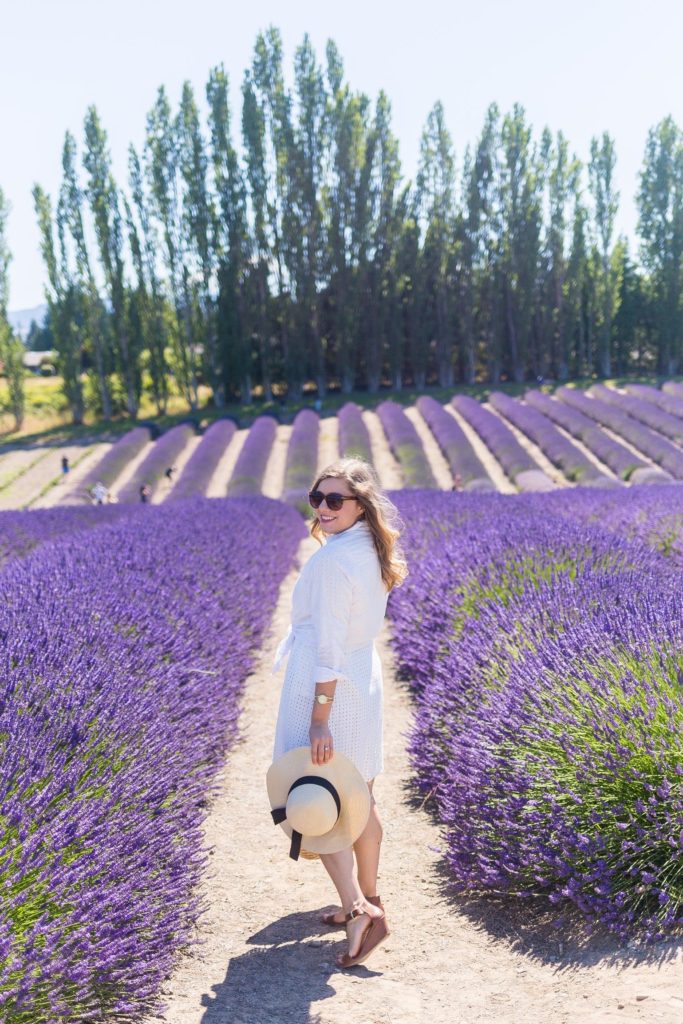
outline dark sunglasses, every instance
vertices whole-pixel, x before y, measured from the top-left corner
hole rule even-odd
[[[325,499],[327,506],[330,511],[340,511],[343,506],[343,502],[347,500],[357,500],[356,496],[346,496],[336,493],[325,494],[318,490],[310,491],[308,497],[310,505],[314,509],[318,509]]]

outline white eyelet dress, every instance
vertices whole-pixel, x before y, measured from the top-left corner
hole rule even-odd
[[[281,695],[275,733],[273,761],[291,749],[310,745],[309,734],[316,682],[338,679],[328,722],[335,750],[349,757],[366,780],[370,781],[383,770],[383,697],[381,664],[374,642],[382,627],[388,598],[370,528],[362,519],[341,533],[329,536],[322,547],[309,558],[299,575],[293,591],[291,624],[288,633],[279,645],[273,666],[274,673],[288,653],[289,657]]]

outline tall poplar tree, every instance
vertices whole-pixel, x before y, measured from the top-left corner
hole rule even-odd
[[[598,337],[597,370],[602,377],[609,377],[611,373],[611,347],[612,325],[617,306],[619,283],[612,260],[612,250],[615,218],[618,211],[619,194],[614,187],[614,171],[616,156],[613,139],[605,132],[600,139],[592,138],[590,147],[589,184],[594,206],[594,219],[599,259],[596,263],[599,268],[596,284],[598,289],[601,318]]]
[[[172,336],[175,350],[175,373],[181,390],[192,410],[198,409],[198,362],[194,336],[192,296],[190,286],[190,271],[186,257],[186,238],[183,226],[178,144],[174,121],[165,88],[160,87],[155,103],[147,118],[147,132],[145,144],[145,166],[153,215],[158,223],[163,241],[162,249],[176,320],[176,329]]]
[[[639,218],[638,229],[641,239],[641,259],[650,276],[655,301],[657,341],[657,369],[660,374],[672,375],[680,369],[683,352],[682,296],[683,274],[683,136],[680,129],[670,116],[651,129],[648,135],[640,178],[638,197]]]
[[[129,148],[129,182],[135,215],[127,204],[127,219],[131,254],[138,281],[137,292],[143,331],[148,351],[152,392],[159,416],[165,414],[169,397],[169,368],[166,356],[166,348],[168,340],[164,314],[164,300],[157,267],[157,236],[150,216],[148,199],[145,194],[143,173],[139,157],[132,144]]]
[[[25,405],[25,369],[23,363],[24,346],[20,339],[15,336],[8,319],[9,285],[9,266],[11,259],[11,254],[7,243],[6,228],[9,211],[9,204],[0,188],[0,358],[6,379],[9,396],[9,408],[13,414],[15,431],[20,431],[23,425]]]
[[[264,399],[268,402],[272,397],[267,342],[268,337],[260,293],[262,269],[256,266],[253,283],[249,279],[250,263],[252,252],[246,213],[246,195],[238,157],[231,138],[231,121],[228,90],[228,77],[223,67],[219,66],[211,70],[207,87],[207,96],[210,111],[211,157],[217,205],[212,224],[212,240],[218,269],[219,303],[222,314],[219,318],[219,334],[224,391],[234,377],[245,405],[251,401],[251,342],[256,339],[259,357]],[[225,363],[231,363],[231,374],[225,372]],[[255,301],[249,301],[251,291],[255,292]]]
[[[84,322],[86,338],[92,346],[93,359],[103,418],[107,421],[112,417],[112,403],[110,379],[114,366],[104,310],[97,286],[87,246],[83,218],[83,193],[78,182],[76,167],[76,141],[68,131],[65,136],[62,158],[63,177],[58,206],[57,219],[67,228],[73,243],[75,262],[75,271],[69,274],[73,289],[80,293],[84,310]],[[61,250],[66,264],[66,240],[63,233],[61,239]]]
[[[69,404],[73,425],[81,425],[84,415],[84,399],[81,378],[81,362],[82,340],[78,319],[73,286],[65,275],[64,269],[65,259],[58,260],[54,242],[52,205],[49,197],[37,183],[33,189],[33,197],[41,241],[41,254],[46,267],[48,283],[45,292],[57,355],[57,367],[62,379],[63,390]],[[65,228],[63,224],[57,228],[60,240],[63,249]]]
[[[450,298],[454,287],[449,275],[452,265],[452,255],[455,237],[455,164],[452,143],[446,126],[443,105],[438,101],[430,113],[421,139],[420,160],[416,186],[418,203],[424,226],[424,238],[422,250],[427,301],[424,311],[431,341],[435,342],[436,371],[440,387],[451,387],[454,381],[454,315]]]
[[[179,176],[182,194],[180,225],[182,244],[183,301],[197,311],[197,323],[192,332],[191,346],[202,345],[204,364],[213,395],[214,404],[220,407],[224,404],[224,389],[217,351],[215,306],[213,297],[216,266],[215,240],[213,236],[215,214],[208,184],[208,161],[194,93],[189,81],[183,85],[180,107],[175,126]]]
[[[129,332],[126,283],[124,277],[124,234],[118,189],[112,175],[111,162],[106,135],[95,107],[91,105],[85,119],[85,146],[83,164],[89,176],[86,191],[92,214],[106,289],[109,300],[118,355],[119,370],[125,391],[127,412],[132,418],[137,415],[141,386],[139,352],[131,342]]]
[[[504,316],[507,346],[507,363],[511,377],[520,383],[530,371],[535,377],[539,373],[537,340],[534,334],[534,313],[538,299],[540,240],[542,218],[543,169],[538,158],[524,110],[519,104],[515,104],[511,113],[504,117],[501,129],[502,146],[500,184],[501,230]]]
[[[255,102],[264,127],[264,157],[270,249],[276,288],[275,317],[279,327],[286,382],[289,396],[296,401],[302,397],[306,366],[306,336],[294,314],[299,297],[297,286],[301,275],[303,241],[296,211],[297,200],[294,132],[292,122],[292,99],[285,85],[282,63],[282,40],[278,30],[272,27],[258,35],[254,50],[250,79]]]

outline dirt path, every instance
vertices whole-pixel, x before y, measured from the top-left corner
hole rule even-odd
[[[78,455],[70,461],[70,470],[67,477],[63,478],[60,470],[59,478],[54,478],[53,485],[35,500],[31,502],[31,508],[44,508],[67,504],[83,504],[85,499],[80,486],[81,482],[86,476],[91,468],[96,465],[112,446],[112,442],[95,442],[89,447],[82,447]],[[59,449],[59,456],[66,453],[66,450]]]
[[[367,427],[370,438],[372,461],[379,478],[382,488],[386,490],[401,489],[404,485],[404,478],[399,464],[390,449],[379,417],[374,411],[363,410],[362,417]]]
[[[120,475],[111,488],[110,492],[112,497],[117,500],[121,491],[133,476],[137,470],[154,446],[155,441],[149,440],[142,448],[135,457],[128,462],[124,467]]]
[[[61,457],[66,455],[74,467],[87,452],[88,448],[81,444],[44,448],[43,453],[38,456],[20,476],[16,478],[8,488],[0,492],[0,509],[20,509],[30,507],[39,507],[42,497],[55,487],[60,489],[62,480]]]
[[[274,442],[271,449],[264,473],[264,479],[262,487],[262,492],[265,496],[276,499],[280,498],[284,489],[284,485],[287,453],[292,430],[292,425],[278,425]]]
[[[32,465],[46,455],[45,449],[35,448],[24,448],[11,450],[0,456],[0,502],[4,492],[8,493],[15,481],[19,479]]]
[[[417,407],[413,406],[405,408],[405,413],[414,425],[422,444],[430,469],[440,489],[451,490],[453,485],[453,477],[449,465],[442,452],[431,430]]]
[[[173,465],[175,469],[172,480],[168,481],[164,475],[157,484],[151,499],[151,504],[157,504],[162,502],[169,496],[181,475],[185,466],[203,439],[203,435],[193,435],[189,437],[187,442],[182,450],[173,461]]]
[[[206,845],[212,852],[203,890],[210,908],[196,932],[202,945],[183,958],[162,992],[168,1003],[164,1016],[150,1019],[175,1024],[357,1024],[604,1024],[609,1021],[682,1023],[683,992],[679,983],[683,957],[663,945],[645,954],[630,949],[620,953],[606,940],[586,944],[550,937],[544,909],[526,904],[511,910],[491,901],[456,901],[445,892],[440,830],[409,795],[405,735],[411,720],[410,700],[393,672],[387,627],[378,644],[385,680],[385,771],[374,786],[385,832],[379,888],[393,933],[365,966],[346,973],[335,970],[333,956],[343,948],[343,935],[317,923],[319,909],[334,905],[334,891],[320,861],[290,861],[285,836],[271,821],[264,781],[269,762],[282,677],[269,675],[275,644],[287,627],[294,571],[283,585],[270,637],[264,646],[243,701],[242,740],[231,752],[221,778],[221,790],[205,823]],[[301,546],[299,556],[303,562],[317,546],[309,537]]]
[[[518,493],[516,488],[503,469],[501,465],[482,440],[478,434],[449,401],[443,408],[456,420],[472,447],[475,453],[495,487],[501,493]]]
[[[248,434],[248,428],[236,430],[219,461],[207,488],[207,497],[225,497],[229,481],[239,454]]]
[[[320,426],[318,450],[318,463],[317,470],[319,471],[323,469],[339,458],[338,435],[338,420],[336,415],[321,418],[320,422]]]

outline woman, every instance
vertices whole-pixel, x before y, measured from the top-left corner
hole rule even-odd
[[[274,760],[291,749],[310,744],[312,762],[321,766],[334,757],[335,748],[347,756],[361,773],[371,792],[371,811],[366,827],[352,848],[320,856],[339,894],[342,911],[322,917],[325,924],[347,927],[348,952],[337,958],[337,966],[349,967],[363,961],[370,951],[366,942],[373,921],[384,914],[376,889],[382,829],[372,792],[375,777],[383,768],[382,719],[382,672],[374,641],[382,626],[389,591],[402,582],[408,571],[396,543],[399,535],[396,507],[381,492],[373,468],[361,458],[344,458],[328,466],[317,477],[308,498],[315,512],[311,533],[323,546],[306,562],[293,591],[291,629],[279,648],[274,668],[291,649],[281,697],[275,737]],[[354,875],[354,852],[357,870]]]

